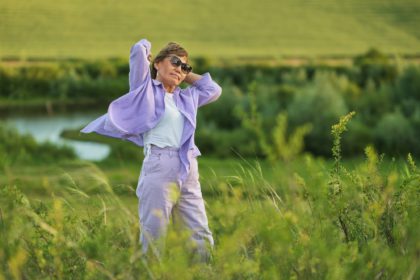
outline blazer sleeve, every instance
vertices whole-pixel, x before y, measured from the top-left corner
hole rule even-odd
[[[198,80],[191,85],[191,88],[193,96],[197,101],[198,107],[200,107],[212,102],[213,102],[218,99],[222,92],[222,88],[215,82],[212,79],[209,73],[208,72],[204,74],[203,74],[201,79]]]
[[[140,86],[144,83],[146,79],[150,78],[150,63],[147,58],[151,51],[151,43],[146,39],[142,39],[133,45],[130,50],[129,67],[130,67],[129,74],[129,81],[130,91],[132,91]]]

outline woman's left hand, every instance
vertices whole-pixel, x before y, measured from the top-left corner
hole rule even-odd
[[[198,80],[202,78],[202,76],[198,74],[191,72],[189,73],[188,73],[184,80],[186,83],[191,84],[192,84]]]

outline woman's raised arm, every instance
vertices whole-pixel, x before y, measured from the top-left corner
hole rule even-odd
[[[198,107],[200,107],[212,102],[218,99],[222,92],[222,88],[215,82],[212,79],[208,72],[202,75],[200,75],[190,72],[184,81],[187,83],[191,84],[190,90],[194,98],[196,98]]]
[[[150,63],[148,58],[151,54],[151,43],[146,39],[142,39],[132,46],[130,52],[129,67],[130,65],[129,79],[130,91],[131,91],[143,84],[145,80],[150,78],[150,69],[149,67]]]

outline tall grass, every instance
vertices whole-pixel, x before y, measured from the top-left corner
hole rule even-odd
[[[219,176],[215,173],[210,187],[213,195],[206,200],[207,213],[216,244],[211,261],[207,263],[197,263],[187,248],[189,233],[181,231],[172,225],[166,238],[166,250],[160,262],[152,253],[143,256],[138,241],[139,231],[136,206],[123,197],[116,195],[105,174],[98,172],[94,179],[101,189],[100,193],[81,188],[77,182],[63,186],[60,192],[53,188],[48,196],[38,199],[26,196],[23,191],[25,186],[2,186],[0,198],[0,279],[37,279],[42,278],[65,279],[307,279],[346,279],[351,278],[374,279],[417,279],[419,275],[419,209],[420,171],[409,154],[405,164],[388,163],[371,148],[366,148],[366,160],[351,168],[345,167],[340,156],[340,138],[353,114],[349,114],[333,127],[334,142],[333,151],[335,162],[330,168],[320,160],[308,155],[285,163],[279,162],[273,166],[275,174],[269,181],[264,174],[265,170],[258,163],[245,161],[229,176]],[[295,165],[301,159],[303,164]]]

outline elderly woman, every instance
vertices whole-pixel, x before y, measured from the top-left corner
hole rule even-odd
[[[194,142],[194,136],[196,125],[196,116],[198,108],[216,100],[221,95],[221,87],[213,81],[209,73],[201,75],[192,72],[192,68],[188,63],[188,52],[177,43],[170,43],[159,52],[150,65],[151,55],[151,43],[144,38],[132,46],[130,54],[129,92],[111,103],[106,114],[95,120],[80,131],[84,133],[95,132],[104,135],[128,140],[139,146],[143,146],[145,155],[136,191],[139,201],[139,217],[141,230],[140,239],[144,253],[151,247],[156,248],[155,253],[160,254],[164,243],[154,242],[163,239],[171,214],[174,222],[182,222],[191,232],[191,238],[194,250],[200,258],[206,260],[210,255],[209,249],[213,247],[213,237],[209,228],[199,181],[198,167],[196,157],[201,154]],[[184,81],[191,86],[182,89],[178,86]],[[180,194],[174,196],[174,192]]]

